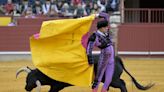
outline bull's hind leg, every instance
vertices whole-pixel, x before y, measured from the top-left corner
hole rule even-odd
[[[115,88],[120,88],[121,92],[127,92],[126,83],[125,84],[124,80],[120,79],[119,80],[112,82],[110,86],[114,87]]]

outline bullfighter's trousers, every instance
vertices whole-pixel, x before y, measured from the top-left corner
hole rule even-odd
[[[103,88],[107,90],[110,83],[111,83],[113,74],[114,72],[114,49],[112,45],[109,46],[101,50],[100,58],[99,59],[97,69],[97,74],[95,76],[95,80],[99,81],[98,82],[98,85],[95,87],[98,87],[99,83],[100,83],[104,74],[105,74],[105,81],[103,87]]]

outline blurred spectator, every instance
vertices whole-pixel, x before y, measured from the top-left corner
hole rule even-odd
[[[25,2],[21,0],[21,2],[20,0],[17,4],[16,2],[16,7],[17,9],[20,13],[21,14],[24,12],[25,8]]]
[[[95,3],[94,3],[92,8],[91,11],[92,14],[95,14],[100,12],[100,7]]]
[[[85,7],[87,15],[90,15],[91,11],[91,6],[92,8],[90,1],[85,1]]]
[[[81,3],[79,3],[77,8],[75,9],[74,14],[76,17],[82,17],[87,15],[85,8],[82,7]]]
[[[47,1],[40,6],[42,6],[42,10],[44,15],[48,14],[49,10],[50,12],[49,8],[50,10],[50,5],[51,5],[49,1]]]
[[[0,5],[5,5],[7,2],[7,0],[0,0]]]
[[[29,14],[29,10],[31,11],[31,10],[32,9],[32,14],[32,16],[36,15],[40,15],[55,16],[73,16],[80,17],[92,14],[93,13],[103,12],[108,11],[118,11],[119,7],[120,0],[8,0],[8,2],[3,8],[3,5],[0,6],[0,14],[12,15],[12,12],[14,16],[24,15],[31,15],[31,14]],[[2,1],[7,1],[5,0],[0,0],[0,5]],[[29,7],[31,8],[29,9]],[[14,2],[11,2],[12,1]]]
[[[34,2],[38,0],[28,0],[28,6],[32,7],[32,11],[35,15],[36,13],[36,4],[35,6],[36,2]]]
[[[28,0],[28,6],[32,6],[35,5],[35,0]]]
[[[29,6],[25,12],[25,18],[35,18],[35,15],[32,10],[32,6]]]
[[[36,0],[35,3],[36,13],[34,14],[38,15],[42,15],[43,14],[41,4],[39,0]]]
[[[68,3],[64,3],[61,9],[61,14],[64,16],[73,16],[73,14],[69,12],[70,7],[69,7]]]
[[[25,15],[26,12],[29,6],[28,7],[28,2],[23,2],[22,5],[23,3],[22,11],[22,15]]]
[[[57,6],[55,4],[51,4],[50,7],[50,8],[47,15],[50,17],[53,17],[58,16]]]
[[[21,3],[25,0],[13,0],[11,1],[15,4]]]
[[[72,0],[73,4],[77,6],[78,5],[81,3],[81,0]]]
[[[41,5],[46,3],[46,0],[40,0],[40,3]]]
[[[106,4],[105,0],[98,0],[97,3],[97,4],[100,8],[100,12],[105,12],[106,10]]]
[[[21,14],[21,13],[18,9],[16,4],[14,4],[14,8],[12,14],[14,16],[20,16]]]
[[[0,15],[4,15],[5,14],[4,5],[0,5]]]
[[[100,2],[102,5],[106,5],[107,1],[108,0],[100,0]]]
[[[56,4],[58,2],[56,0],[54,1],[55,0],[50,0],[50,4]]]
[[[106,10],[107,12],[118,11],[119,9],[120,0],[109,0],[107,1]]]
[[[65,2],[69,4],[70,5],[72,1],[73,0],[66,0]]]
[[[57,4],[58,13],[60,14],[61,13],[61,9],[64,3],[62,1],[58,1]]]
[[[97,3],[98,0],[92,0],[92,4]]]
[[[76,8],[74,4],[73,3],[72,1],[69,6],[69,13],[72,14],[72,17]]]
[[[14,8],[14,3],[13,5],[12,0],[8,0],[7,5],[6,3],[4,7],[5,11],[5,15],[12,15],[12,12]]]

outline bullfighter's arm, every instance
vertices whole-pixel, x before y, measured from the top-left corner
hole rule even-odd
[[[88,41],[87,48],[87,52],[88,62],[89,64],[93,64],[94,62],[92,52],[95,42],[96,36],[94,32],[89,38]]]

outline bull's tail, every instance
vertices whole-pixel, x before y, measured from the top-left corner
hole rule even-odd
[[[149,83],[148,85],[144,86],[143,86],[137,82],[137,81],[126,69],[121,58],[118,56],[116,56],[116,59],[119,59],[117,61],[119,62],[124,70],[131,78],[136,87],[141,90],[145,90],[149,89],[156,84]]]

